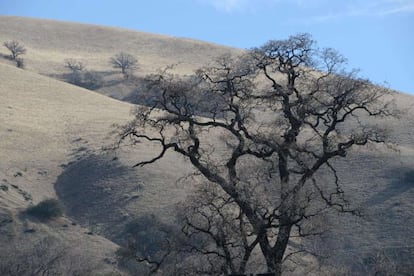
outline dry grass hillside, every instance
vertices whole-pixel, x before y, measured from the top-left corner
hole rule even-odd
[[[67,84],[26,71],[20,70],[10,66],[1,64],[0,89],[1,121],[0,126],[1,146],[0,157],[2,161],[0,165],[0,175],[2,188],[0,195],[1,230],[6,231],[6,235],[10,237],[6,240],[2,239],[3,254],[7,254],[14,257],[16,262],[22,261],[17,256],[19,250],[46,237],[55,236],[54,247],[61,248],[65,243],[74,245],[74,241],[83,241],[68,251],[76,255],[73,250],[85,252],[84,257],[92,263],[97,259],[100,266],[105,258],[112,258],[116,245],[100,237],[84,234],[90,230],[72,224],[66,217],[50,224],[40,224],[24,216],[19,213],[31,204],[35,204],[44,199],[57,197],[54,187],[57,178],[62,172],[65,164],[74,158],[73,151],[81,144],[90,141],[87,145],[89,149],[98,146],[105,132],[100,130],[108,128],[111,121],[122,120],[128,117],[128,105],[116,101]],[[105,109],[112,104],[115,108],[114,113],[97,111],[97,109]],[[7,252],[8,244],[12,242],[17,243],[15,252]]]
[[[100,251],[105,258],[112,258],[116,246],[103,238],[84,234],[89,232],[98,233],[117,234],[115,225],[120,224],[131,216],[152,211],[168,213],[169,206],[184,195],[181,187],[174,186],[174,182],[187,170],[184,165],[179,164],[174,168],[167,164],[175,161],[173,156],[161,163],[140,171],[131,169],[131,159],[125,159],[124,164],[116,160],[111,154],[103,154],[101,148],[109,144],[106,139],[113,123],[122,123],[128,120],[131,105],[52,79],[6,65],[0,64],[1,73],[0,80],[1,115],[0,132],[1,137],[0,166],[1,189],[0,198],[1,230],[11,229],[9,235],[22,242],[32,238],[24,234],[29,229],[34,229],[36,239],[57,232],[59,237],[58,242],[68,242],[81,239],[80,247],[85,253],[85,257],[100,257],[91,251]],[[20,214],[29,206],[48,198],[58,197],[62,200],[68,217],[49,225],[39,224]],[[139,154],[150,156],[153,151],[149,148]],[[71,225],[72,221],[80,223],[82,227]],[[9,214],[12,219],[9,226],[7,222]],[[142,198],[143,190],[147,196]]]
[[[241,50],[194,40],[164,36],[116,28],[46,20],[0,16],[0,42],[15,40],[23,44],[27,49],[27,53],[24,57],[26,70],[68,81],[69,77],[69,72],[65,65],[65,59],[75,59],[83,63],[90,74],[87,86],[103,94],[119,99],[128,99],[134,101],[136,93],[140,93],[136,86],[124,80],[118,70],[112,68],[109,59],[119,52],[125,52],[134,56],[138,61],[138,68],[133,74],[139,77],[156,71],[167,66],[175,65],[175,71],[182,74],[190,73],[201,66],[208,64],[218,56],[229,53],[238,54]],[[0,52],[2,54],[9,54],[4,47]]]
[[[241,52],[239,50],[199,41],[165,36],[116,28],[55,21],[1,16],[0,21],[0,41],[15,40],[22,42],[27,48],[27,69],[32,70],[45,75],[56,74],[64,70],[63,61],[68,58],[74,58],[82,61],[92,70],[103,71],[112,70],[108,62],[110,57],[122,50],[135,56],[140,64],[139,72],[148,73],[160,68],[173,64],[179,64],[179,70],[184,73],[189,73],[193,70],[208,63],[217,56],[229,52]]]
[[[149,34],[115,28],[15,17],[0,17],[0,41],[17,40],[27,46],[26,69],[17,69],[6,59],[0,58],[0,241],[8,255],[17,255],[19,244],[35,244],[46,237],[52,237],[55,245],[47,248],[68,248],[65,256],[80,256],[82,260],[95,265],[90,268],[98,274],[117,270],[113,263],[118,235],[126,221],[147,214],[157,214],[167,221],[173,219],[173,207],[191,189],[176,182],[192,170],[184,160],[171,153],[159,162],[139,169],[131,168],[138,155],[141,160],[154,155],[155,148],[141,146],[136,150],[128,149],[115,153],[100,150],[113,142],[109,135],[112,124],[128,122],[132,105],[100,94],[121,98],[128,96],[137,84],[123,80],[108,63],[110,57],[120,51],[129,52],[138,58],[141,67],[136,71],[137,78],[169,64],[178,64],[177,73],[186,74],[198,67],[209,63],[215,57],[230,52],[236,54],[242,51],[197,41]],[[340,161],[340,174],[353,202],[364,210],[365,218],[329,218],[334,226],[322,249],[337,253],[330,263],[334,268],[336,263],[369,262],[373,251],[382,253],[409,269],[414,265],[414,138],[414,97],[395,92],[396,105],[401,112],[401,118],[385,121],[397,150],[380,149],[353,152],[346,161]],[[88,69],[103,75],[105,85],[96,90],[101,94],[60,81],[65,73],[64,62],[68,58],[75,58],[84,62]],[[32,219],[21,213],[26,208],[47,198],[58,198],[64,204],[65,216],[46,224]],[[78,266],[86,266],[79,260],[71,259]],[[5,56],[8,51],[3,47],[0,51]],[[65,258],[60,266],[67,267]]]

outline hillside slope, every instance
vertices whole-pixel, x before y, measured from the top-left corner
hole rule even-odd
[[[122,121],[128,118],[129,105],[71,85],[9,66],[0,64],[1,73],[0,78],[0,116],[1,150],[0,157],[2,161],[0,166],[2,179],[22,180],[17,183],[38,201],[46,196],[54,196],[53,183],[62,170],[60,166],[66,163],[75,144],[88,141],[87,147],[100,146],[112,123]],[[17,173],[23,175],[14,177]]]
[[[0,17],[0,41],[15,39],[25,44],[28,49],[26,70],[17,69],[4,59],[0,60],[0,185],[7,188],[0,189],[0,215],[9,212],[13,215],[16,230],[10,234],[20,241],[29,241],[24,234],[27,229],[37,228],[35,235],[44,236],[58,234],[60,243],[78,241],[90,255],[100,251],[99,261],[114,255],[117,245],[102,237],[95,235],[84,235],[88,230],[114,240],[125,223],[133,218],[148,214],[156,214],[167,220],[174,220],[174,205],[186,196],[190,188],[177,184],[177,180],[191,172],[191,167],[182,159],[171,153],[159,162],[137,169],[130,168],[139,159],[149,158],[158,152],[156,147],[138,145],[135,150],[128,148],[117,153],[110,152],[102,153],[101,148],[115,142],[108,135],[114,123],[122,124],[130,119],[129,113],[132,105],[47,77],[64,73],[63,62],[65,58],[77,58],[84,61],[89,68],[110,74],[112,69],[108,65],[108,58],[119,50],[131,52],[138,57],[142,65],[137,75],[151,73],[157,68],[174,63],[183,63],[178,68],[180,73],[187,73],[200,66],[209,63],[215,56],[228,52],[236,53],[241,51],[190,40],[147,34],[120,29],[62,22],[12,17]],[[365,218],[328,218],[334,226],[324,246],[334,253],[337,263],[353,263],[356,259],[363,263],[372,253],[383,251],[394,259],[401,258],[407,267],[414,265],[414,218],[411,213],[414,208],[414,97],[395,92],[396,106],[401,112],[401,117],[387,120],[380,125],[390,129],[390,135],[398,151],[376,148],[371,151],[355,151],[344,161],[338,161],[345,190],[355,204],[364,210]],[[32,221],[19,213],[29,205],[51,197],[58,197],[65,205],[66,217],[49,224]],[[66,227],[73,221],[81,225]],[[109,90],[116,90],[121,86],[113,86]],[[0,222],[0,233],[4,228]],[[8,240],[0,240],[5,245]],[[7,53],[4,47],[0,52]]]
[[[17,40],[24,44],[27,49],[26,60],[27,68],[36,72],[47,75],[60,73],[65,70],[63,61],[68,58],[74,58],[83,61],[89,69],[100,71],[110,71],[109,58],[120,51],[124,51],[132,54],[139,60],[140,66],[139,72],[148,73],[172,64],[180,64],[179,71],[188,73],[197,68],[208,63],[217,56],[230,52],[237,53],[241,50],[194,40],[152,34],[117,28],[48,20],[14,17],[0,16],[0,41]],[[7,53],[7,49],[3,48],[0,52]]]
[[[241,50],[189,39],[152,34],[117,28],[49,20],[17,17],[0,16],[0,40],[1,44],[6,41],[15,40],[27,47],[27,53],[23,56],[25,69],[61,80],[72,82],[70,71],[65,66],[65,60],[74,59],[83,63],[85,70],[89,74],[80,86],[95,90],[100,93],[114,98],[136,103],[141,101],[135,99],[140,92],[141,78],[160,69],[173,65],[175,73],[184,74],[192,73],[196,69],[212,62],[219,56],[227,54],[237,54],[243,52]],[[110,58],[120,52],[126,52],[138,59],[138,67],[133,73],[138,79],[138,86],[136,81],[127,81],[110,63]],[[0,63],[14,64],[1,56],[6,57],[9,53],[5,47],[0,47]]]
[[[177,159],[171,154],[165,161],[138,171],[131,168],[134,155],[126,153],[123,164],[110,153],[106,154],[102,153],[102,147],[110,145],[114,141],[107,139],[113,123],[124,123],[129,119],[130,105],[66,83],[55,80],[7,65],[0,64],[0,154],[0,176],[2,188],[0,192],[0,214],[12,213],[14,228],[18,229],[10,234],[19,242],[31,242],[23,235],[28,228],[35,228],[39,237],[53,235],[60,233],[62,225],[69,225],[66,218],[50,225],[38,224],[21,215],[22,211],[28,206],[49,198],[59,197],[64,206],[68,219],[80,223],[83,228],[72,227],[63,234],[58,234],[60,243],[81,239],[85,252],[98,251],[103,253],[95,256],[107,255],[117,247],[107,240],[99,237],[84,236],[84,232],[92,231],[99,234],[115,236],[129,218],[148,213],[170,213],[171,205],[184,196],[183,187],[175,186],[174,182],[188,170],[183,161],[174,167],[168,165]],[[155,152],[151,147],[138,152],[140,156],[150,156]],[[142,198],[143,190],[146,196]]]
[[[48,261],[46,256],[53,256],[64,249],[65,258],[60,265],[64,266],[67,271],[73,266],[68,263],[82,266],[91,265],[95,271],[109,271],[114,268],[107,261],[113,258],[117,246],[108,240],[98,236],[87,235],[88,229],[72,224],[70,218],[62,218],[50,223],[42,223],[27,217],[21,212],[31,204],[35,204],[44,199],[56,197],[54,186],[57,178],[64,171],[64,165],[77,157],[72,153],[80,144],[92,149],[99,147],[111,123],[128,119],[129,105],[70,85],[9,66],[0,64],[0,161],[0,176],[2,189],[0,191],[0,225],[2,253],[2,262],[11,256],[15,265],[36,261],[27,258],[26,254],[35,258],[34,248],[45,254],[44,261]],[[49,244],[48,248],[41,245]]]

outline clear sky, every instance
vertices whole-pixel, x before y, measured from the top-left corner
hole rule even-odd
[[[346,57],[350,68],[361,68],[361,76],[369,78],[375,83],[384,85],[397,90],[414,94],[414,0],[144,0],[0,0],[0,15],[12,15],[54,19],[121,27],[154,33],[197,39],[240,48],[249,48],[260,45],[271,39],[285,39],[290,35],[302,32],[309,32],[321,47],[331,47],[336,49]]]

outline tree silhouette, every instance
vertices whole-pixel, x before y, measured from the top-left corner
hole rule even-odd
[[[286,40],[270,41],[240,57],[223,56],[212,66],[200,69],[192,76],[180,77],[167,70],[153,76],[150,88],[158,95],[152,107],[137,107],[134,120],[120,128],[119,146],[130,138],[135,146],[151,143],[159,145],[160,152],[151,159],[138,161],[134,166],[139,167],[153,163],[162,158],[167,151],[174,151],[189,160],[198,173],[221,189],[237,208],[249,233],[249,239],[257,242],[254,246],[258,246],[269,271],[281,276],[283,261],[292,254],[286,252],[291,238],[317,234],[318,230],[305,227],[312,218],[332,210],[342,213],[359,214],[349,204],[344,194],[334,160],[346,157],[351,148],[386,142],[385,131],[375,126],[375,120],[394,114],[387,90],[373,85],[367,80],[358,78],[355,71],[347,72],[344,68],[345,59],[332,49],[319,49],[308,34],[299,34]],[[194,224],[192,229],[201,226]]]
[[[130,54],[123,52],[121,52],[110,58],[110,63],[114,68],[121,69],[122,74],[126,77],[128,76],[128,71],[132,70],[137,68],[138,63],[137,59]]]

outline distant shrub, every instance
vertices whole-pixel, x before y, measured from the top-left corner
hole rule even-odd
[[[23,176],[22,172],[16,172],[14,175],[14,177],[19,177]]]
[[[75,59],[66,59],[65,62],[65,67],[69,69],[70,71],[75,72],[79,72],[84,70],[85,69],[85,65],[82,62]]]
[[[46,219],[46,220],[62,216],[63,214],[63,207],[59,201],[55,199],[47,199],[43,201],[42,201],[36,205],[28,208],[26,211],[27,214],[34,217],[41,219]]]

